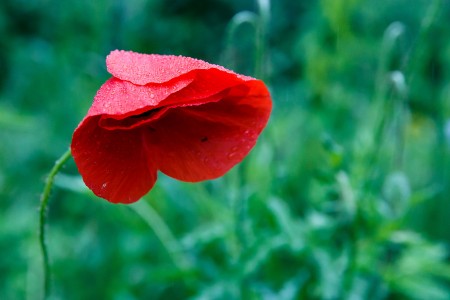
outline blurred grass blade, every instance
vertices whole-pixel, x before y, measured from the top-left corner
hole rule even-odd
[[[154,232],[170,256],[175,266],[176,266],[182,271],[188,271],[192,266],[189,259],[184,255],[184,251],[183,249],[167,225],[154,209],[144,200],[146,199],[142,199],[134,204],[128,206],[139,215],[149,226]]]

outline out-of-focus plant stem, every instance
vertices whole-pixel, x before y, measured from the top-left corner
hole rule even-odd
[[[187,271],[192,267],[190,262],[188,258],[183,255],[183,251],[182,247],[177,240],[167,225],[150,204],[145,201],[145,199],[140,199],[142,200],[129,206],[149,225],[166,250],[171,258],[175,266],[181,271]]]

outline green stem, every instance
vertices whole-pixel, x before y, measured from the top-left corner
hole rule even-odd
[[[158,214],[145,200],[146,199],[142,199],[135,204],[129,205],[149,226],[154,232],[165,248],[172,260],[174,264],[178,269],[182,271],[186,271],[190,269],[191,265],[189,259],[183,255],[183,250],[181,245],[177,241],[175,237],[169,228],[163,220]]]
[[[264,81],[266,80],[266,69],[265,63],[266,57],[266,31],[270,18],[270,0],[257,0],[258,9],[259,11],[258,16],[258,20],[256,24],[256,32],[255,37],[256,41],[255,46],[256,46],[255,61],[255,77]]]
[[[47,208],[51,190],[55,177],[66,161],[70,158],[71,154],[70,148],[56,161],[54,166],[46,179],[45,186],[42,194],[40,200],[40,207],[39,211],[40,215],[39,222],[39,242],[42,254],[44,277],[43,281],[44,287],[44,292],[43,297],[45,300],[49,296],[51,288],[50,271],[50,266],[49,261],[48,252],[45,239],[46,233],[45,231],[46,227]]]

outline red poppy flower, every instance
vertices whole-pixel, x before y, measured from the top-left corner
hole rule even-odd
[[[106,81],[96,94],[94,101],[86,116],[75,130],[71,146],[72,154],[85,183],[96,195],[114,203],[134,203],[154,186],[158,170],[181,181],[194,182],[220,177],[245,157],[256,143],[257,138],[267,123],[272,106],[269,92],[262,81],[235,73],[222,67],[187,57],[164,55],[149,55],[117,50],[110,53],[106,60],[107,69],[114,76]]]

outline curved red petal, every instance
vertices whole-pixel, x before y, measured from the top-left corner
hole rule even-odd
[[[156,167],[154,163],[155,160],[148,157],[147,146],[142,143],[142,130],[119,130],[111,131],[103,129],[98,126],[99,117],[89,117],[84,119],[74,133],[71,146],[72,154],[79,171],[85,183],[96,195],[114,203],[131,203],[137,201],[152,188],[157,178]]]
[[[138,114],[152,107],[157,107],[159,103],[171,95],[181,90],[190,84],[194,79],[194,75],[192,74],[187,76],[183,76],[173,81],[167,82],[163,85],[159,84],[149,84],[144,86],[136,85],[132,83],[115,78],[111,78],[104,83],[98,91],[95,97],[92,105],[88,112],[88,116],[103,115],[107,115],[118,116],[115,118],[122,119],[133,114]]]
[[[163,84],[148,84],[144,86],[138,85],[112,77],[100,88],[88,113],[89,116],[102,115],[100,125],[105,128],[112,129],[124,129],[147,123],[148,119],[141,122],[136,122],[136,120],[125,120],[129,117],[133,119],[143,114],[154,115],[153,111],[158,110],[159,116],[162,112],[161,109],[166,110],[173,107],[180,106],[200,105],[208,102],[219,101],[222,97],[220,93],[226,91],[230,87],[243,82],[233,74],[231,74],[214,69],[208,70],[199,70],[183,76]]]
[[[157,168],[167,175],[180,180],[192,182],[216,178],[221,176],[244,158],[254,146],[258,137],[268,120],[271,109],[270,95],[262,82],[256,80],[247,84],[247,90],[239,86],[230,90],[222,100],[197,106],[180,107],[169,111],[164,116],[153,123],[154,132],[151,143],[157,144],[158,158]]]
[[[228,89],[242,84],[242,80],[234,74],[215,69],[208,70],[199,70],[194,72],[195,76],[194,79],[190,84],[176,92],[159,103],[165,106],[169,105],[186,106],[204,104],[208,102],[213,102],[219,100],[221,97],[215,99],[215,96]]]
[[[145,85],[149,83],[163,83],[190,72],[194,70],[207,69],[215,68],[230,73],[234,73],[220,66],[208,63],[204,61],[188,57],[169,55],[145,54],[136,53],[131,51],[114,50],[107,56],[106,61],[108,72],[119,79],[129,81],[138,85]]]

